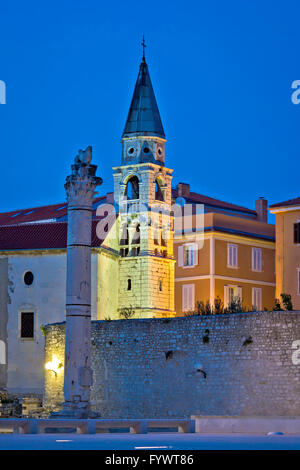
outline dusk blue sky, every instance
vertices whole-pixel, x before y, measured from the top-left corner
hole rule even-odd
[[[167,139],[166,165],[174,170],[174,183],[189,182],[193,191],[252,208],[257,197],[264,196],[272,203],[299,196],[300,106],[291,103],[292,82],[300,78],[300,7],[297,1],[238,0],[198,1],[81,1],[21,2],[0,0],[0,42],[1,46],[0,79],[7,83],[7,105],[0,105],[1,166],[0,212],[65,201],[64,183],[78,149],[92,144],[94,163],[98,165],[98,174],[105,181],[98,191],[102,194],[113,189],[112,168],[120,163],[120,140],[136,80],[142,52],[140,44],[144,32],[147,44],[146,57]]]

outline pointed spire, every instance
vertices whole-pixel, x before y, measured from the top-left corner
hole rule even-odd
[[[143,34],[143,39],[141,44],[143,49],[142,63],[143,62],[145,62],[145,51],[146,45],[144,36]]]
[[[165,138],[164,132],[158,108],[149,73],[148,66],[145,59],[145,49],[146,45],[143,36],[143,55],[139,70],[139,72],[131,104],[125,126],[122,137],[132,137],[136,135],[155,136]]]

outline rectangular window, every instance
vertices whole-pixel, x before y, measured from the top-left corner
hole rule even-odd
[[[262,269],[262,250],[259,248],[252,248],[252,270],[255,271],[261,271]]]
[[[260,288],[252,288],[252,307],[257,311],[261,311],[262,309],[262,289]]]
[[[187,311],[193,311],[195,307],[195,285],[193,284],[186,284],[182,286],[182,311],[186,312]]]
[[[298,295],[300,295],[300,268],[298,268],[297,271],[297,281],[298,291]]]
[[[294,224],[294,243],[299,244],[300,244],[300,222],[298,222]]]
[[[32,312],[21,312],[21,318],[20,337],[23,338],[34,338],[34,313]]]
[[[198,264],[198,244],[196,243],[189,243],[178,247],[178,266],[182,266],[186,267],[199,265]]]
[[[194,250],[192,245],[185,245],[184,248],[184,266],[193,266],[194,264]]]
[[[236,297],[235,292],[236,294],[236,289],[235,287],[231,287],[230,285],[229,290],[229,304],[231,304],[235,298]]]
[[[227,247],[227,265],[230,267],[237,267],[238,265],[238,246],[233,244],[228,244]]]
[[[233,301],[237,301],[239,298],[241,302],[242,300],[242,288],[238,286],[232,285],[226,285],[228,286],[224,286],[224,305],[225,307],[229,307]]]

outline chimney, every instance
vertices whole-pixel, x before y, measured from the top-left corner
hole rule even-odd
[[[187,197],[189,196],[190,192],[190,185],[185,183],[178,183],[177,187],[178,195],[178,196]]]
[[[257,216],[257,220],[262,222],[267,223],[268,212],[267,211],[268,201],[262,197],[258,198],[255,203],[256,207]]]

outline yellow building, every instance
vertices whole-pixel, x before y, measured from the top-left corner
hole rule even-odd
[[[173,192],[173,198],[175,202],[179,199],[180,204],[203,205],[203,222],[202,243],[198,243],[195,250],[195,232],[184,234],[175,232],[174,239],[174,254],[177,261],[175,271],[175,307],[177,315],[182,315],[186,312],[195,310],[197,301],[209,302],[212,306],[218,295],[226,308],[234,298],[240,298],[245,308],[259,311],[265,308],[270,309],[274,306],[275,288],[275,247],[274,226],[267,223],[267,201],[261,198],[256,201],[256,210],[252,210],[191,192],[188,184],[180,184]],[[193,217],[193,229],[196,230],[195,221]]]
[[[276,298],[280,299],[281,293],[290,294],[292,297],[293,308],[299,310],[300,308],[300,197],[294,199],[271,205],[269,211],[276,216]]]

